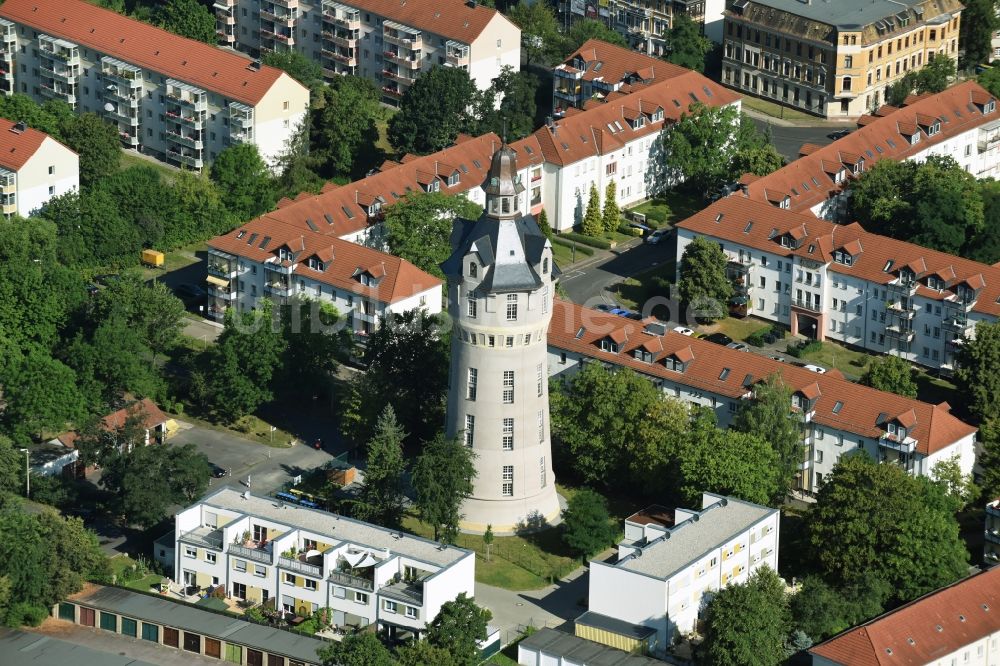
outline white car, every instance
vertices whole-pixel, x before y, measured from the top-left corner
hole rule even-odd
[[[687,336],[693,336],[694,332],[692,329],[682,326],[678,326],[673,328],[674,332]]]
[[[657,244],[667,235],[668,231],[667,229],[657,229],[650,234],[646,239],[645,242],[651,244]]]
[[[806,369],[819,374],[825,374],[828,370],[818,365],[812,364],[807,364],[803,366]]]

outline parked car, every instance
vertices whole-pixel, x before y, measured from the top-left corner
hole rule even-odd
[[[645,242],[651,244],[659,244],[667,235],[669,231],[668,229],[657,229],[647,236]]]
[[[678,326],[673,328],[673,332],[679,333],[686,336],[693,336],[694,332],[692,329],[682,326]]]
[[[227,470],[218,465],[213,463],[209,463],[212,477],[217,478],[221,478],[227,475]]]
[[[730,345],[733,341],[732,338],[720,332],[719,332],[708,335],[703,338],[710,342],[724,346]]]
[[[732,342],[728,344],[725,347],[739,351],[745,352],[749,352],[750,348],[746,344],[739,342]]]
[[[623,317],[635,320],[641,320],[642,318],[641,314],[629,310],[624,308],[618,307],[614,307],[609,310],[610,313]]]
[[[807,364],[803,366],[806,369],[819,374],[825,374],[828,370],[818,365],[812,364]]]
[[[785,358],[778,355],[770,355],[769,358],[774,361],[783,363],[787,361]]]
[[[851,133],[851,129],[841,129],[830,133],[826,136],[833,140],[837,140],[843,138],[847,136]]]
[[[195,284],[185,283],[186,284],[181,284],[174,288],[174,292],[176,296],[182,299],[197,300],[205,298],[207,296],[207,292],[201,287]]]
[[[596,305],[595,304],[594,309],[601,312],[605,312],[610,313],[615,307],[604,303],[600,303]]]

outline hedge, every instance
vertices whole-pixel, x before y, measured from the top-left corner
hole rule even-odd
[[[559,236],[555,236],[552,240],[553,243],[559,245],[570,248],[575,248],[577,252],[588,257],[594,255],[594,250],[589,247],[575,243]]]
[[[806,354],[814,351],[818,351],[822,349],[822,342],[815,340],[810,340],[810,341],[799,343],[789,343],[786,350],[788,354],[794,357],[799,358]]]
[[[604,239],[597,238],[574,232],[565,232],[559,235],[585,245],[600,249],[608,250],[611,246],[610,242]]]

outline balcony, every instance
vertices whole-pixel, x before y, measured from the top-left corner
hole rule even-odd
[[[322,566],[290,558],[283,556],[279,556],[278,566],[284,569],[312,577],[319,578],[323,578]]]
[[[261,28],[260,33],[262,39],[271,39],[283,44],[291,46],[294,42],[293,36],[288,34],[272,31]]]
[[[202,526],[188,532],[182,533],[178,540],[183,542],[206,547],[221,551],[223,547],[223,534],[221,530],[216,528]]]
[[[458,67],[468,64],[469,56],[469,46],[452,40],[445,43],[445,66]]]
[[[909,436],[900,437],[899,435],[886,432],[879,438],[879,446],[895,451],[908,454],[913,454],[917,441],[913,438]]]
[[[58,88],[41,83],[39,87],[40,94],[45,97],[52,99],[60,99],[75,107],[76,101],[75,92],[72,88],[68,89]]]
[[[60,81],[71,83],[79,76],[79,71],[73,68],[60,68],[48,67],[44,65],[40,65],[39,70],[41,74]]]
[[[911,303],[907,304],[901,301],[893,301],[886,304],[887,311],[900,318],[907,319],[912,319],[920,308],[916,305]]]
[[[357,57],[353,54],[345,54],[338,52],[324,49],[322,52],[324,56],[353,67],[357,65]]]
[[[208,274],[227,279],[231,279],[237,276],[238,272],[238,265],[234,262],[216,259],[210,254],[207,264],[207,270]]]
[[[389,79],[396,81],[405,85],[411,85],[415,79],[403,73],[399,72],[394,72],[390,70],[383,70],[382,73],[383,77]]]
[[[272,0],[273,4],[278,7],[288,10],[293,10],[297,12],[299,8],[299,4],[298,0]]]
[[[383,39],[385,43],[394,44],[410,49],[417,49],[421,48],[422,42],[422,37],[421,33],[405,26],[391,21],[384,21]]]
[[[408,55],[390,51],[385,51],[383,54],[386,59],[402,67],[412,70],[419,70],[421,63],[419,53],[415,56]]]
[[[911,295],[915,293],[920,283],[915,280],[905,280],[898,278],[888,285],[890,293],[894,294]]]
[[[105,112],[112,120],[123,122],[130,128],[139,127],[140,119],[134,109],[130,109],[112,105],[112,110],[106,110]]]
[[[288,282],[275,280],[265,282],[264,289],[264,293],[282,297],[288,297],[292,295],[293,286]]]
[[[39,50],[39,55],[44,58],[60,61],[68,65],[79,64],[79,47],[74,43],[42,34],[38,36]]]
[[[341,571],[331,571],[328,576],[328,580],[335,584],[368,591],[372,591],[374,588],[373,581],[367,578]]]
[[[358,37],[356,33],[337,33],[324,31],[323,38],[336,45],[347,48],[356,48]]]
[[[903,326],[896,324],[886,326],[885,333],[886,335],[892,337],[897,338],[902,341],[909,342],[913,340],[915,336],[915,331],[907,326]]]
[[[166,130],[166,135],[170,141],[193,149],[200,150],[203,148],[203,142],[199,135],[189,135],[174,131]]]
[[[267,9],[261,8],[259,13],[262,20],[269,21],[287,28],[293,28],[298,17],[296,13],[287,13],[279,11],[272,7]]]
[[[263,548],[251,548],[238,544],[230,544],[228,550],[229,554],[234,556],[243,558],[262,563],[269,564],[273,564],[273,558],[270,545]]]
[[[818,313],[822,311],[821,303],[813,301],[796,299],[792,299],[791,303],[792,307],[804,310],[811,312]]]
[[[178,107],[172,108],[174,109],[168,108],[166,111],[166,116],[171,119],[184,124],[192,126],[196,128],[200,128],[205,119],[205,115],[202,113],[185,113]]]
[[[971,320],[964,314],[950,314],[942,320],[942,325],[945,329],[964,334],[975,327],[975,321]]]
[[[986,541],[993,543],[1000,544],[1000,530],[994,529],[985,529],[984,532],[984,537]]]
[[[207,94],[205,91],[173,79],[167,79],[167,98],[172,102],[182,107],[192,108],[198,111],[207,111]]]
[[[412,584],[403,582],[395,582],[380,588],[379,593],[380,596],[401,601],[410,604],[422,605],[423,601],[423,583]]]
[[[194,169],[201,169],[203,166],[203,161],[200,154],[195,154],[192,150],[184,151],[174,146],[170,146],[167,150],[167,157],[168,161],[173,161],[190,167]]]

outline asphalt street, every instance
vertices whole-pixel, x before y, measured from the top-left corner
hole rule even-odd
[[[825,145],[833,142],[827,135],[842,127],[838,125],[827,124],[823,126],[807,127],[794,127],[779,125],[757,117],[752,117],[753,121],[760,131],[765,131],[770,128],[773,146],[789,161],[799,158],[799,148],[805,143],[811,143],[819,145]],[[842,128],[854,130],[857,125],[853,123],[843,123]]]
[[[641,243],[619,251],[617,250],[592,262],[581,262],[566,270],[560,279],[560,283],[571,301],[592,307],[599,303],[612,303],[612,299],[605,293],[606,289],[630,276],[672,259],[674,251],[673,236],[657,245]]]

